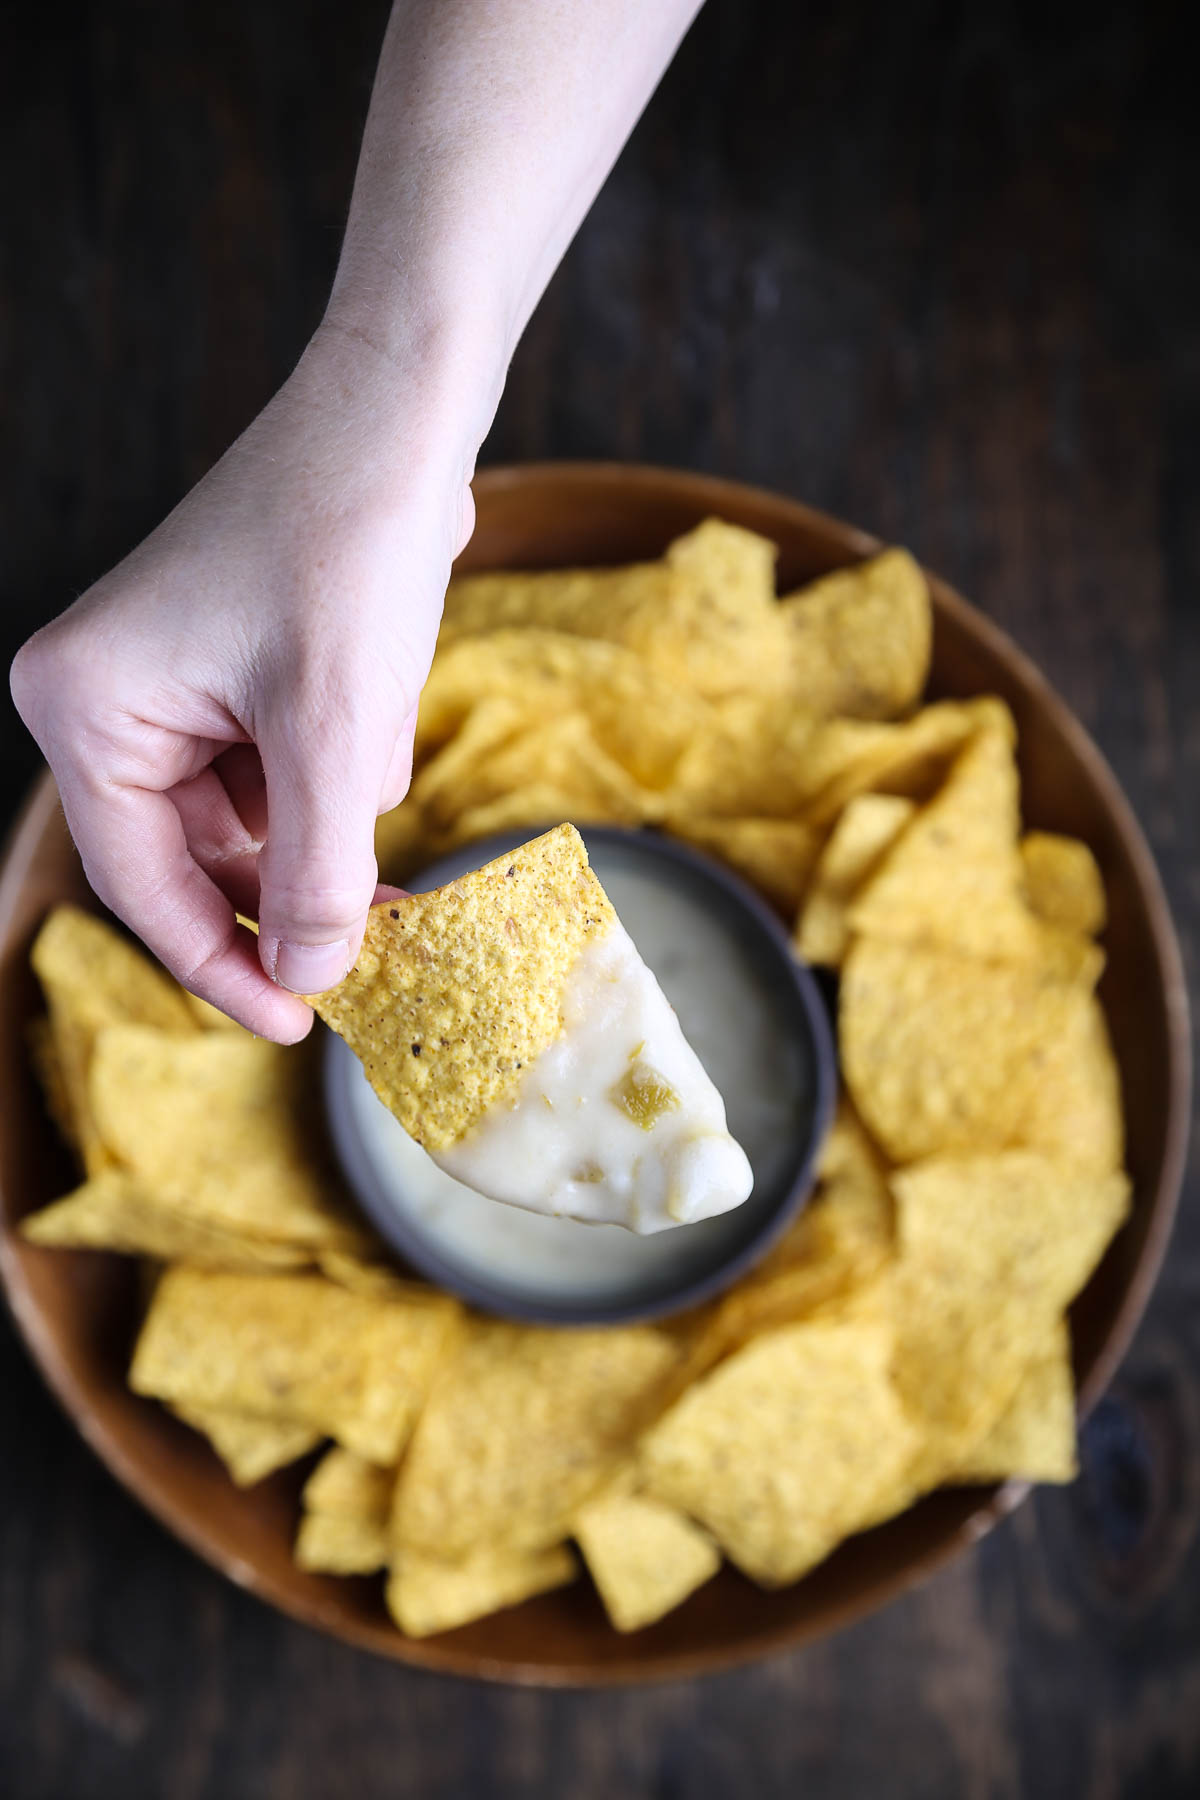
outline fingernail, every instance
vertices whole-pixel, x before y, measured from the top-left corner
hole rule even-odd
[[[275,978],[278,984],[296,993],[313,994],[322,992],[340,982],[350,968],[349,941],[341,940],[336,942],[317,945],[301,944],[283,941],[279,942],[275,965]]]

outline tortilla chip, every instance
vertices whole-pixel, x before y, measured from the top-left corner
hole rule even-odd
[[[1103,878],[1091,849],[1078,839],[1044,832],[1030,832],[1021,840],[1020,849],[1025,896],[1032,910],[1047,922],[1069,932],[1092,936],[1100,934],[1106,924],[1107,906]]]
[[[538,786],[572,798],[571,812],[583,817],[636,825],[661,815],[662,797],[640,787],[630,774],[597,743],[586,715],[574,711],[518,730],[462,777],[454,781],[440,780],[435,801],[426,801],[426,819],[437,829],[452,831],[459,817],[510,800],[513,795]],[[457,737],[428,766],[428,772],[436,776],[440,760],[456,748]],[[555,818],[553,813],[541,815],[541,822]]]
[[[932,636],[931,603],[927,584],[918,563],[904,549],[890,549],[852,568],[839,569],[783,600],[779,610],[791,637],[792,680],[798,705],[814,711],[866,719],[893,719],[917,703],[927,680]]]
[[[679,811],[667,817],[666,830],[731,866],[787,917],[793,917],[804,893],[816,857],[819,841],[817,835],[799,821],[774,818],[709,817]]]
[[[888,1380],[893,1334],[885,1324],[810,1321],[759,1336],[686,1393],[648,1433],[640,1449],[649,1492],[705,1524],[731,1558],[750,1577],[766,1587],[790,1583],[821,1560],[870,1515],[879,1495],[911,1457],[916,1439]]]
[[[1095,1174],[1019,1149],[992,1156],[942,1157],[897,1172],[891,1179],[898,1210],[899,1251],[894,1271],[897,1336],[893,1378],[906,1410],[919,1425],[924,1439],[922,1485],[930,1485],[959,1466],[999,1419],[1015,1396],[1026,1368],[1046,1342],[1054,1324],[1090,1276],[1128,1209],[1130,1186],[1123,1173]]]
[[[835,1297],[869,1282],[894,1252],[894,1210],[885,1167],[849,1106],[843,1102],[824,1149],[818,1193],[782,1241],[714,1305],[706,1336],[708,1348],[719,1356],[760,1332],[804,1319]]]
[[[97,917],[71,905],[60,905],[46,918],[31,951],[31,963],[52,1003],[67,1002],[73,1017],[93,1034],[111,1024],[132,1023],[153,1026],[164,1031],[192,1033],[197,1028],[186,993],[124,934]]]
[[[556,825],[568,823],[573,826],[629,824],[630,820],[596,799],[589,800],[578,793],[555,788],[545,783],[535,783],[480,806],[467,809],[437,840],[436,852],[439,856],[450,850],[504,832],[537,830],[540,834]]]
[[[237,1486],[252,1486],[279,1468],[289,1465],[310,1453],[321,1441],[321,1433],[301,1422],[243,1413],[232,1409],[181,1404],[171,1408],[182,1420],[207,1437]]]
[[[950,1477],[954,1482],[987,1483],[1014,1478],[1040,1482],[1067,1483],[1077,1476],[1075,1397],[1069,1331],[1066,1320],[1058,1320],[1026,1366],[1013,1397],[1003,1413]]]
[[[890,1159],[904,1163],[945,1150],[1000,1149],[1021,1143],[1033,1129],[1039,1087],[1063,1037],[1079,1031],[1079,1016],[1091,999],[1086,987],[1047,978],[1036,965],[999,964],[867,938],[855,940],[844,962],[841,985],[839,1039],[844,1077],[860,1116]]]
[[[677,575],[663,561],[612,567],[491,572],[458,576],[449,583],[438,642],[439,656],[461,638],[479,636],[508,628],[538,629],[624,643],[632,621],[668,609],[681,584]]]
[[[604,1495],[584,1507],[574,1521],[573,1531],[613,1627],[624,1632],[642,1629],[679,1605],[718,1570],[722,1558],[711,1538],[674,1508],[647,1496],[617,1493]]]
[[[1019,780],[1011,745],[1000,731],[978,732],[957,759],[941,792],[915,816],[855,900],[849,916],[853,930],[894,940],[994,959],[1027,959],[1038,953],[1040,928],[1023,900],[1019,835]]]
[[[179,1266],[169,1269],[158,1285],[135,1350],[129,1381],[133,1391],[179,1404],[217,1406],[303,1421],[368,1460],[384,1465],[397,1461],[439,1363],[451,1350],[460,1315],[456,1303],[445,1296],[439,1305],[375,1299],[352,1294],[317,1276],[224,1274]]]
[[[293,1554],[298,1566],[306,1571],[338,1575],[369,1574],[388,1566],[387,1534],[383,1526],[369,1520],[308,1512],[302,1515],[297,1531]]]
[[[311,1102],[308,1057],[240,1032],[195,1031],[188,1037],[122,1025],[102,1032],[96,1041],[88,1085],[92,1109],[103,1142],[141,1187],[173,1211],[246,1236],[311,1247],[359,1247],[366,1236],[342,1209],[339,1192],[328,1175]]]
[[[379,1466],[340,1446],[335,1446],[327,1451],[309,1478],[303,1491],[303,1504],[309,1512],[375,1523],[383,1530],[387,1526],[396,1476],[396,1468]]]
[[[332,1573],[368,1573],[387,1565],[388,1558],[388,1519],[396,1469],[379,1467],[337,1445],[325,1454],[302,1491],[305,1513],[299,1528],[295,1548],[296,1562],[305,1569]]]
[[[421,698],[416,744],[421,757],[453,737],[482,694],[512,698],[538,718],[569,710],[586,714],[598,743],[644,787],[660,791],[670,786],[683,751],[706,727],[711,711],[703,700],[655,670],[623,646],[541,630],[504,630],[457,642],[437,656]]]
[[[453,1563],[406,1549],[393,1562],[384,1597],[396,1625],[410,1637],[421,1637],[452,1629],[572,1582],[578,1574],[578,1565],[565,1543],[539,1550],[525,1551],[489,1546],[477,1550],[467,1559]]]
[[[21,1233],[30,1241],[45,1247],[104,1250],[168,1260],[183,1260],[206,1267],[251,1271],[302,1267],[310,1258],[308,1251],[296,1245],[248,1236],[182,1209],[147,1190],[118,1168],[103,1169],[72,1193],[23,1219]]]
[[[77,1144],[87,1173],[97,1173],[110,1161],[92,1116],[88,1090],[90,1064],[96,1035],[110,1025],[126,1023],[144,1024],[165,1031],[194,1032],[197,1027],[182,990],[119,930],[74,905],[60,905],[48,917],[34,942],[30,959],[46,997],[59,1070],[68,1100]]]
[[[462,1350],[434,1387],[416,1428],[396,1489],[393,1529],[398,1545],[447,1557],[463,1556],[485,1545],[537,1550],[556,1543],[568,1533],[573,1514],[606,1481],[647,1415],[679,1355],[668,1335],[648,1327],[557,1331],[474,1321]]]
[[[1124,1124],[1120,1079],[1102,1006],[1094,996],[1088,996],[1053,1043],[1047,1044],[1039,1081],[1033,1086],[1030,1108],[1020,1133],[1021,1143],[1077,1165],[1102,1171],[1121,1168],[1124,1160]]]
[[[853,797],[868,791],[902,796],[921,801],[931,798],[943,780],[951,760],[973,734],[992,727],[1015,743],[1015,725],[1008,708],[1000,701],[987,696],[966,702],[941,702],[926,707],[901,724],[876,724],[836,718],[824,725],[809,748],[809,794],[803,814],[816,827],[830,826]]]
[[[833,967],[841,966],[849,941],[848,907],[860,887],[915,813],[914,803],[900,796],[862,794],[848,803],[819,857],[795,931],[795,952],[806,962]]]
[[[611,641],[636,653],[645,665],[702,694],[722,694],[760,686],[765,676],[779,685],[786,675],[787,637],[774,602],[774,545],[752,533],[712,518],[672,544],[661,562],[610,568],[494,573],[459,577],[449,585],[439,645],[440,655],[460,638],[512,627],[529,627]]]
[[[359,961],[340,986],[311,1000],[317,1012],[359,1055],[374,1090],[416,1141],[433,1150],[456,1142],[516,1088],[521,1072],[559,1035],[563,986],[582,949],[608,931],[616,915],[588,864],[586,848],[574,827],[564,825],[440,890],[371,908]]]
[[[496,749],[543,716],[513,693],[492,695],[485,693],[466,713],[454,734],[423,762],[415,774],[410,792],[411,803],[433,817],[453,818],[463,807],[454,797],[467,788]]]

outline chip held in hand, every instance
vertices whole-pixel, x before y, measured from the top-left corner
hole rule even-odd
[[[373,1088],[413,1138],[454,1178],[494,1199],[544,1213],[624,1226],[643,1235],[726,1212],[749,1198],[753,1180],[748,1158],[727,1130],[724,1102],[682,1033],[676,1015],[619,920],[588,862],[586,849],[575,827],[565,824],[442,889],[373,907],[357,965],[337,988],[311,999],[315,1009],[360,1058]]]

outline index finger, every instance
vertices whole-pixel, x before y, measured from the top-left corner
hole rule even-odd
[[[285,1044],[299,1041],[311,1028],[313,1015],[304,1002],[276,986],[262,970],[255,940],[238,926],[232,905],[190,854],[179,814],[167,794],[132,786],[88,787],[70,775],[59,785],[64,811],[88,879],[96,893],[185,987],[255,1033]]]

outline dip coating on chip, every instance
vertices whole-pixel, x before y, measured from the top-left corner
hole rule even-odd
[[[435,893],[407,897],[372,908],[359,962],[339,988],[313,999],[314,1008],[359,1056],[375,1091],[414,1139],[457,1179],[493,1198],[533,1210],[654,1231],[725,1211],[748,1198],[753,1178],[748,1159],[728,1133],[723,1101],[680,1030],[677,1018],[619,921],[592,870],[579,832],[565,825]]]

